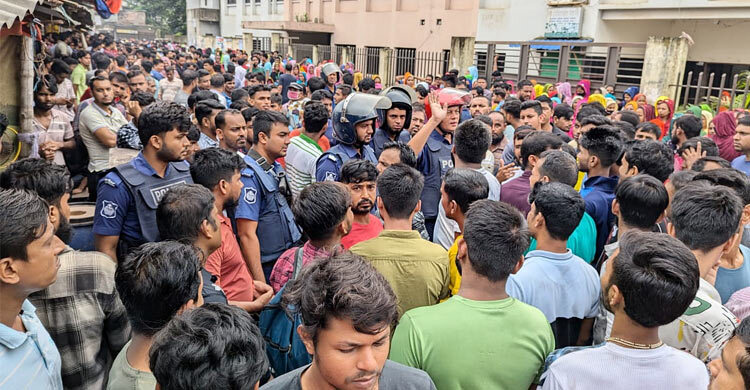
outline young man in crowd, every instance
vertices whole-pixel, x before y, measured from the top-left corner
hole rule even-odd
[[[553,127],[552,132],[562,138],[565,143],[572,141],[568,134],[572,126],[572,120],[575,113],[573,109],[568,104],[558,104],[553,111]]]
[[[518,271],[523,261],[523,252],[529,241],[521,216],[511,205],[488,200],[479,200],[472,204],[467,213],[463,238],[458,241],[458,258],[462,272],[461,286],[457,295],[438,305],[413,309],[403,315],[394,335],[390,356],[393,360],[426,371],[440,389],[452,389],[456,388],[475,389],[485,388],[526,389],[537,383],[546,357],[554,348],[555,340],[546,319],[540,311],[509,296],[505,288],[508,276]],[[456,348],[455,334],[461,334],[461,346]],[[477,359],[478,353],[485,357]]]
[[[715,286],[721,297],[722,305],[727,302],[733,293],[750,285],[750,266],[748,262],[750,258],[750,249],[746,245],[749,238],[746,226],[750,223],[750,179],[742,172],[735,169],[723,168],[705,171],[696,175],[694,180],[704,180],[716,185],[726,186],[734,191],[743,202],[743,210],[739,228],[740,240],[734,241],[731,247],[722,256],[720,265],[717,271]]]
[[[615,198],[612,204],[612,211],[618,221],[616,236],[611,243],[605,245],[602,255],[595,264],[603,275],[607,266],[607,260],[613,256],[619,246],[619,238],[630,231],[652,232],[656,223],[664,218],[666,209],[669,203],[669,197],[666,187],[658,179],[646,174],[642,174],[619,181],[615,191]],[[606,310],[601,304],[599,314],[595,322],[594,333],[594,345],[604,342],[612,325],[614,315]]]
[[[67,246],[59,255],[60,265],[55,283],[44,289],[33,293],[28,298],[37,309],[38,317],[58,346],[62,360],[62,381],[66,389],[86,389],[92,387],[102,387],[106,381],[111,361],[120,351],[130,337],[130,331],[125,312],[114,285],[115,262],[97,252],[79,252]],[[48,203],[50,220],[56,236],[65,244],[70,242],[74,230],[69,221],[71,212],[68,203],[70,196],[70,176],[65,168],[41,159],[24,159],[10,165],[0,176],[0,188],[25,190],[36,193]],[[79,283],[80,280],[91,280],[91,283]]]
[[[458,245],[463,236],[465,217],[472,203],[478,200],[487,199],[489,191],[487,182],[480,173],[474,170],[462,168],[454,168],[447,173],[443,180],[443,185],[441,189],[441,206],[445,213],[446,217],[455,223],[458,229],[457,236],[448,251],[450,279],[449,288],[451,296],[458,294],[461,281],[461,273],[457,259]]]
[[[534,99],[534,87],[532,83],[528,80],[524,79],[519,81],[517,85],[516,94],[518,99],[522,102]]]
[[[162,79],[159,84],[160,88],[160,95],[162,100],[170,101],[174,101],[177,93],[182,90],[183,86],[183,81],[175,76],[175,69],[171,66],[166,68],[166,78]]]
[[[412,113],[412,121],[411,126],[409,130],[410,136],[414,136],[425,124],[427,120],[426,118],[425,107],[423,103],[417,102],[412,105],[413,110]]]
[[[552,326],[557,348],[575,345],[589,345],[593,326],[593,319],[597,316],[600,293],[599,279],[595,269],[591,267],[567,248],[567,239],[577,227],[584,213],[584,202],[580,195],[569,185],[554,182],[546,183],[537,183],[529,196],[531,207],[527,219],[530,233],[537,241],[536,249],[526,254],[523,266],[517,273],[509,277],[506,288],[509,295],[541,310]]]
[[[198,73],[192,70],[187,70],[183,71],[181,78],[182,82],[182,86],[175,94],[173,101],[185,107],[188,107],[187,101],[188,97],[195,91],[198,85]]]
[[[155,217],[157,205],[166,191],[173,186],[186,183],[192,183],[187,162],[182,161],[186,158],[190,143],[186,136],[191,124],[187,111],[181,106],[173,102],[157,102],[145,108],[138,120],[139,136],[143,149],[134,159],[129,162],[116,167],[103,178],[99,184],[93,228],[95,246],[97,250],[109,256],[114,260],[120,260],[133,249],[145,242],[155,242],[160,240]],[[148,197],[138,196],[142,192],[153,195]]]
[[[674,163],[675,155],[666,144],[657,141],[649,140],[638,140],[625,143],[623,152],[619,162],[619,176],[621,180],[643,173],[647,174],[657,179],[662,182],[666,182],[674,170]]]
[[[66,163],[63,154],[63,150],[70,150],[76,147],[73,129],[70,123],[70,119],[63,113],[55,108],[53,101],[54,97],[57,92],[57,86],[52,76],[47,75],[42,78],[36,86],[33,97],[34,98],[33,119],[32,124],[34,131],[38,133],[39,154],[43,158],[53,162],[58,165],[65,166]]]
[[[560,357],[552,363],[545,374],[543,390],[570,389],[589,389],[605,387],[623,389],[706,389],[708,385],[708,376],[704,365],[692,356],[666,345],[660,338],[659,327],[673,321],[689,308],[698,289],[699,271],[695,258],[688,248],[677,240],[664,234],[659,234],[631,231],[621,237],[619,249],[609,263],[601,279],[602,299],[605,307],[615,315],[611,336],[603,346],[579,350]]]
[[[264,84],[260,84],[255,86],[248,88],[249,101],[250,105],[260,110],[270,110],[271,101],[270,97],[271,95],[270,88]]]
[[[97,201],[97,187],[99,180],[105,176],[108,169],[110,169],[109,158],[110,149],[116,146],[117,132],[124,125],[128,123],[121,112],[111,107],[114,97],[111,82],[106,77],[99,76],[91,79],[89,83],[94,99],[94,104],[90,105],[80,113],[79,124],[79,133],[89,155],[88,171],[89,201]]]
[[[750,319],[746,318],[740,323],[733,336],[723,349],[721,358],[712,360],[708,365],[710,371],[711,381],[709,386],[709,390],[737,389],[746,389],[750,381],[750,366],[748,365],[750,341]]]
[[[636,126],[635,140],[645,140],[647,139],[655,141],[659,141],[661,130],[658,125],[650,122],[644,122]]]
[[[541,103],[535,100],[530,100],[522,102],[521,106],[520,116],[519,118],[522,125],[530,126],[539,131],[543,130],[543,122],[548,121],[545,117],[543,112]]]
[[[289,205],[291,201],[291,191],[283,169],[276,160],[285,156],[289,142],[289,123],[285,116],[273,111],[262,111],[254,117],[253,124],[254,142],[244,159],[246,166],[242,173],[243,193],[235,213],[238,235],[243,256],[253,278],[258,281],[267,282],[275,262],[283,252],[296,244],[302,237],[294,220],[292,211]]]
[[[414,215],[421,207],[420,197],[424,183],[422,175],[415,169],[403,164],[397,164],[386,168],[377,180],[377,203],[380,214],[384,221],[384,228],[377,237],[357,244],[351,247],[352,252],[365,258],[388,280],[398,299],[399,313],[401,314],[415,307],[432,305],[448,297],[449,267],[447,252],[438,245],[422,239],[419,232],[412,230],[412,220]]]
[[[528,214],[530,207],[528,196],[531,190],[529,179],[533,170],[537,163],[540,155],[545,151],[550,150],[560,149],[563,143],[560,137],[550,133],[539,131],[534,132],[523,138],[520,148],[521,161],[524,168],[524,171],[522,175],[505,183],[502,188],[500,196],[500,200],[510,204],[517,208],[524,216]]]
[[[472,99],[469,104],[469,111],[472,118],[476,118],[476,116],[481,115],[488,115],[490,112],[490,100],[482,94],[481,96],[477,96]]]
[[[127,73],[129,86],[131,90],[131,94],[139,91],[144,92],[148,92],[148,85],[147,81],[146,74],[139,70],[133,70]]]
[[[393,390],[397,389],[434,390],[435,386],[429,376],[422,371],[387,360],[390,344],[390,335],[398,320],[396,297],[388,282],[379,272],[360,257],[347,252],[318,260],[304,268],[298,278],[285,289],[282,301],[299,309],[303,321],[297,330],[307,350],[313,357],[312,363],[276,378],[262,387],[263,390],[342,389],[366,389]],[[337,297],[332,300],[325,297]]]
[[[737,169],[750,176],[750,116],[744,116],[739,119],[736,128],[736,132],[734,136],[734,141],[733,145],[735,150],[742,153],[742,155],[734,159],[731,163],[733,168]]]
[[[373,150],[376,158],[379,157],[385,143],[396,141],[408,143],[411,137],[408,129],[410,128],[413,109],[412,108],[412,98],[413,92],[401,86],[394,86],[385,91],[383,95],[391,100],[391,107],[386,109],[379,109],[378,113],[382,121],[380,128],[376,129],[373,134],[371,139],[370,146]]]
[[[60,264],[58,256],[65,248],[65,244],[57,237],[50,217],[51,209],[47,203],[37,195],[23,189],[0,190],[0,240],[0,376],[4,387],[16,389],[26,388],[62,390],[61,369],[61,357],[49,333],[45,329],[36,313],[36,309],[27,298],[29,294],[45,289],[55,282]]]
[[[119,263],[115,276],[115,284],[125,307],[133,333],[132,339],[125,345],[113,362],[107,386],[107,390],[150,390],[156,388],[156,381],[149,367],[149,350],[153,342],[154,335],[168,324],[173,317],[194,306],[200,306],[204,303],[201,291],[203,283],[200,270],[202,266],[194,247],[173,241],[165,241],[154,243],[147,243],[136,249]]]
[[[246,149],[247,145],[246,137],[247,133],[246,124],[244,117],[240,111],[232,109],[226,109],[221,111],[215,116],[214,120],[216,128],[216,136],[219,143],[219,148],[236,153],[240,153]]]
[[[235,307],[217,304],[207,304],[200,307],[189,310],[173,319],[155,336],[149,358],[149,365],[160,390],[183,390],[187,388],[218,388],[230,390],[256,389],[261,378],[267,374],[269,365],[265,350],[263,338],[253,318],[247,313]]]
[[[328,111],[322,103],[318,102],[309,102],[304,106],[303,119],[303,126],[299,136],[291,138],[285,159],[285,164],[287,173],[293,196],[296,198],[303,189],[315,181],[316,169],[316,163],[318,159],[323,153],[323,149],[319,146],[318,142],[325,132],[328,124],[329,116]]]
[[[597,230],[597,241],[595,258],[599,257],[614,225],[614,216],[611,210],[611,204],[614,197],[614,191],[618,181],[617,176],[610,176],[611,168],[616,162],[622,152],[623,144],[618,130],[611,126],[605,126],[596,127],[583,133],[579,140],[579,146],[578,161],[580,170],[588,174],[588,178],[583,182],[584,187],[580,191],[586,204],[585,211],[594,219]]]
[[[211,73],[204,69],[199,69],[198,71],[197,69],[198,79],[197,86],[199,90],[208,91],[210,88],[210,83]]]
[[[666,344],[685,351],[705,362],[719,357],[724,346],[731,337],[738,322],[734,315],[721,305],[721,298],[714,285],[721,257],[738,238],[738,229],[742,213],[742,200],[731,190],[726,187],[697,182],[678,190],[672,202],[668,233],[682,242],[691,250],[698,263],[700,280],[697,294],[691,306],[679,318],[660,328],[659,335]]]
[[[292,208],[296,222],[307,235],[309,239],[302,247],[290,248],[279,257],[270,276],[269,283],[275,292],[279,291],[291,278],[295,271],[295,262],[300,250],[304,267],[317,258],[324,258],[343,250],[341,239],[351,231],[354,217],[351,206],[351,195],[344,184],[333,182],[310,183],[296,198]]]
[[[211,76],[210,81],[210,90],[218,99],[220,103],[225,109],[229,106],[223,92],[224,92],[224,83],[225,81],[223,73],[216,73]]]
[[[223,110],[227,108],[215,99],[207,99],[196,102],[194,110],[197,124],[201,131],[201,136],[198,142],[199,147],[202,149],[219,146],[216,133],[216,129],[217,127],[215,121],[216,115]]]
[[[364,160],[350,160],[341,167],[341,181],[349,190],[351,197],[351,209],[354,215],[353,222],[350,232],[342,239],[341,243],[346,250],[360,242],[365,241],[378,236],[383,229],[383,225],[379,219],[370,213],[375,206],[376,196],[376,182],[378,174],[376,167],[368,161]]]

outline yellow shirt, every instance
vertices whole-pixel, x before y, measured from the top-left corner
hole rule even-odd
[[[449,274],[450,280],[449,285],[450,295],[452,296],[457,295],[460,287],[461,279],[461,275],[458,270],[456,263],[457,254],[458,246],[458,241],[464,236],[459,235],[455,240],[448,252],[449,260]]]

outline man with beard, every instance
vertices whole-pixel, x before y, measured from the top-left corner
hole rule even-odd
[[[381,109],[377,111],[380,118],[381,124],[380,128],[374,131],[370,145],[374,152],[377,159],[382,152],[385,143],[396,141],[408,143],[411,137],[408,130],[411,126],[412,108],[412,103],[417,100],[416,95],[410,87],[402,86],[392,86],[380,94],[390,99],[392,104],[389,109]]]
[[[321,155],[316,162],[316,168],[315,181],[339,181],[341,168],[343,164],[352,159],[361,159],[370,162],[373,166],[377,164],[377,159],[373,150],[369,144],[372,139],[377,115],[376,109],[386,109],[391,107],[391,101],[386,97],[360,93],[353,93],[333,109],[332,120],[334,137],[340,142]]]
[[[117,167],[106,175],[98,185],[98,194],[93,228],[96,249],[108,255],[114,260],[120,259],[137,247],[146,242],[155,242],[161,240],[156,223],[156,209],[160,200],[169,188],[179,184],[192,183],[188,165],[184,161],[191,143],[186,137],[191,125],[189,116],[185,108],[173,102],[165,102],[159,101],[145,108],[138,119],[139,136],[144,149],[132,160]]]
[[[80,252],[66,246],[59,256],[60,265],[55,282],[43,290],[32,293],[28,299],[36,308],[37,315],[59,349],[62,359],[61,371],[63,384],[66,389],[76,389],[103,388],[111,362],[130,338],[130,330],[125,309],[119,298],[113,282],[116,264],[99,252]],[[49,218],[56,236],[64,243],[69,243],[73,229],[69,223],[70,209],[68,204],[72,182],[66,168],[41,159],[24,159],[10,165],[0,176],[0,186],[4,189],[21,189],[36,193],[49,204]],[[79,280],[86,280],[91,282],[80,284]]]
[[[97,193],[97,184],[111,166],[109,162],[109,149],[116,146],[118,129],[128,123],[120,111],[111,107],[114,99],[113,87],[109,79],[102,76],[98,76],[91,79],[89,83],[94,99],[94,104],[88,106],[81,112],[79,122],[79,132],[82,140],[88,152],[89,158],[88,170],[89,174],[88,180],[89,200],[96,201]]]
[[[227,109],[219,112],[215,118],[216,133],[220,148],[226,150],[237,153],[245,149],[246,145],[246,123],[244,118],[240,111],[232,109]]]
[[[130,87],[132,93],[139,91],[144,92],[148,92],[148,85],[147,81],[146,74],[139,70],[132,70],[127,75],[128,79],[128,83]]]
[[[473,98],[470,102],[469,107],[469,111],[472,118],[476,118],[479,115],[488,115],[490,112],[490,100],[486,97],[484,95],[480,95]]]
[[[341,244],[347,249],[360,242],[375,238],[383,229],[383,224],[379,219],[370,213],[375,203],[376,195],[376,181],[378,173],[375,165],[365,160],[350,160],[341,167],[341,182],[348,187],[351,197],[351,207],[354,217],[351,232],[342,238]]]
[[[216,148],[209,148],[195,153],[190,169],[194,182],[208,188],[214,195],[214,205],[217,211],[217,222],[220,226],[221,242],[220,247],[208,255],[204,267],[206,271],[217,278],[215,282],[224,292],[229,303],[250,312],[260,311],[267,302],[272,298],[273,292],[269,286],[259,281],[254,281],[246,265],[236,238],[234,234],[230,218],[224,215],[223,211],[237,206],[243,187],[241,179],[241,173],[245,165],[241,157],[236,153]],[[254,300],[254,292],[258,294]]]
[[[243,193],[235,213],[238,235],[244,260],[254,279],[263,282],[268,279],[275,263],[281,254],[301,240],[301,234],[296,224],[290,207],[291,197],[290,187],[283,168],[276,160],[286,155],[289,142],[289,122],[283,114],[273,111],[262,111],[253,118],[253,145],[244,158],[246,166],[242,172]]]
[[[453,134],[458,125],[462,106],[467,103],[471,96],[468,92],[464,92],[451,88],[445,88],[438,93],[431,93],[428,98],[431,116],[419,132],[409,141],[409,145],[418,157],[418,168],[425,178],[424,187],[421,198],[427,231],[432,237],[438,215],[438,211],[441,195],[442,178],[449,169],[453,168],[452,150],[453,146],[452,142]]]
[[[45,159],[53,162],[58,165],[65,166],[65,160],[62,151],[64,149],[71,149],[75,147],[74,133],[71,125],[65,114],[54,108],[53,100],[57,91],[57,87],[52,76],[46,75],[37,85],[34,92],[34,107],[33,128],[39,135],[38,143],[40,156]]]

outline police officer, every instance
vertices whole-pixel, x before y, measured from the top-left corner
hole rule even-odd
[[[98,184],[93,230],[96,250],[105,253],[115,260],[124,256],[143,243],[160,241],[160,237],[156,222],[156,209],[163,195],[173,186],[192,182],[188,164],[183,161],[187,156],[190,145],[187,134],[191,124],[190,117],[185,107],[173,102],[159,101],[145,108],[138,119],[139,137],[144,148],[134,159],[111,170]]]
[[[412,88],[402,85],[396,85],[381,92],[381,95],[387,97],[391,100],[392,104],[391,108],[387,109],[379,109],[378,114],[381,125],[374,133],[370,144],[375,154],[376,158],[379,158],[385,144],[391,141],[399,141],[404,143],[408,143],[411,137],[408,130],[411,124],[412,106],[417,100],[416,94]]]
[[[254,142],[252,147],[244,158],[246,166],[241,173],[243,189],[235,214],[236,221],[243,257],[251,272],[253,279],[264,282],[269,279],[270,274],[277,259],[285,250],[293,246],[301,240],[301,234],[296,224],[290,207],[291,191],[284,170],[275,160],[285,156],[290,140],[289,122],[283,114],[273,111],[262,111],[255,116],[253,123]]]
[[[327,63],[322,67],[321,72],[324,79],[326,83],[326,88],[334,97],[336,90],[336,85],[341,78],[341,69],[337,64],[333,63]]]
[[[452,153],[452,135],[459,123],[461,108],[470,101],[471,97],[470,93],[452,88],[444,88],[438,93],[429,93],[429,119],[408,143],[418,156],[417,167],[425,177],[425,183],[421,198],[427,232],[432,236],[438,213],[438,208],[441,197],[442,176],[453,166]]]
[[[334,107],[332,118],[334,137],[340,142],[318,157],[316,164],[316,181],[338,181],[341,166],[347,161],[354,158],[368,160],[377,166],[377,159],[372,149],[369,145],[374,131],[377,114],[376,109],[386,109],[391,107],[391,102],[387,97],[360,93],[353,93]]]

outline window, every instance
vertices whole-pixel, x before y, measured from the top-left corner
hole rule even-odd
[[[415,73],[415,67],[416,49],[410,48],[396,48],[394,52],[396,60],[396,75],[402,75],[406,73],[406,72]]]
[[[231,5],[232,6],[236,5],[236,0],[227,0],[227,5]]]
[[[377,74],[379,70],[379,63],[380,51],[381,47],[365,47],[366,51],[366,74]]]

